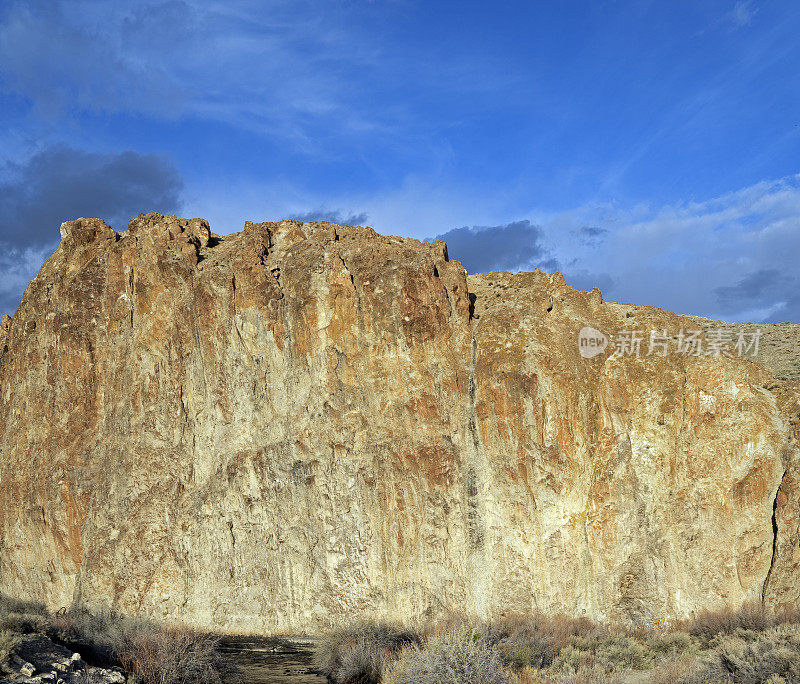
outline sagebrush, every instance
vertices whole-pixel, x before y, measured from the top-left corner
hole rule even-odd
[[[337,684],[383,682],[390,684],[441,682],[510,682],[514,684],[585,684],[640,681],[655,684],[699,684],[703,682],[726,682],[730,684],[800,684],[800,647],[798,610],[782,610],[777,613],[759,604],[747,604],[739,608],[703,612],[695,618],[661,629],[639,627],[629,629],[604,627],[584,618],[539,615],[511,616],[489,622],[472,621],[454,614],[409,632],[395,626],[362,624],[350,629],[340,629],[324,637],[317,654],[318,670]]]
[[[491,645],[477,632],[464,628],[458,628],[434,635],[420,645],[413,645],[403,650],[398,659],[388,667],[384,681],[388,684],[502,684],[510,681],[510,676],[497,649]]]
[[[402,648],[419,641],[419,636],[412,632],[386,622],[369,623],[363,622],[348,628],[337,629],[323,636],[316,647],[314,655],[315,666],[320,673],[337,683],[356,682],[363,684],[379,683],[388,665]]]

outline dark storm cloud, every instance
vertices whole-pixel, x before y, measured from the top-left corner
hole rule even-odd
[[[745,275],[735,285],[716,287],[714,293],[723,313],[737,313],[741,311],[761,308],[765,309],[772,308],[772,313],[768,317],[768,323],[789,320],[796,321],[800,319],[800,279],[786,275],[773,268],[764,268]]]
[[[596,245],[609,233],[608,229],[595,226],[583,226],[577,230],[579,238],[584,244],[591,245]]]
[[[608,273],[598,273],[581,270],[572,271],[568,268],[564,268],[565,279],[568,284],[578,290],[590,290],[597,286],[604,294],[608,292],[615,286],[615,279],[611,277]]]
[[[460,261],[469,273],[478,273],[496,270],[516,270],[522,268],[542,267],[547,270],[554,270],[558,268],[557,262],[551,257],[541,243],[543,230],[526,219],[503,225],[483,227],[481,226],[457,228],[436,236],[432,240],[441,239],[447,243],[449,256]]]
[[[124,228],[127,220],[141,212],[154,211],[172,213],[180,209],[183,183],[177,170],[171,162],[157,155],[143,155],[130,151],[118,153],[91,153],[59,145],[39,151],[23,164],[11,164],[6,167],[6,180],[0,183],[0,243],[7,249],[36,247],[57,242],[59,238],[59,226],[64,221],[84,216],[102,218],[118,228]]]
[[[3,170],[0,187],[0,313],[13,313],[20,300],[24,288],[59,241],[59,227],[62,222],[83,216],[102,218],[117,228],[125,228],[128,220],[139,213],[150,211],[173,213],[180,210],[183,181],[174,165],[162,157],[131,152],[111,153],[92,153],[59,145],[41,150],[22,164],[7,164]]]
[[[318,209],[303,214],[293,215],[289,218],[296,220],[307,222],[317,222],[326,221],[342,225],[347,225],[351,226],[360,225],[364,225],[368,219],[367,213],[349,214],[345,214],[339,211],[330,211],[322,209]]]
[[[718,287],[714,290],[719,304],[727,311],[737,311],[745,305],[760,304],[766,299],[774,299],[775,290],[786,286],[788,279],[775,269],[762,269],[746,275],[734,285]]]

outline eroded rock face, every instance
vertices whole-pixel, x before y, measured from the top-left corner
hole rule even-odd
[[[81,219],[62,226],[62,243],[30,285],[15,317],[0,324],[0,592],[44,600],[54,609],[75,602],[229,631],[306,632],[357,616],[411,618],[457,609],[486,617],[533,608],[610,620],[650,621],[683,617],[703,608],[763,598],[772,604],[799,603],[798,388],[775,380],[763,366],[736,358],[579,356],[576,333],[586,324],[603,331],[693,328],[690,321],[658,309],[602,302],[601,294],[572,290],[557,273],[467,275],[442,243],[430,244],[327,223],[248,223],[239,234],[218,239],[203,220],[140,215],[119,235],[98,219]]]

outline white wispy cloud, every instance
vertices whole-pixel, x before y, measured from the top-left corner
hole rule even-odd
[[[29,100],[40,115],[53,117],[84,112],[137,114],[168,121],[185,117],[221,122],[253,133],[287,141],[300,150],[319,155],[324,151],[316,138],[337,135],[358,145],[379,139],[383,145],[403,145],[416,134],[428,135],[428,121],[415,100],[425,93],[445,97],[453,92],[468,95],[509,86],[509,75],[482,64],[439,55],[433,70],[428,55],[411,52],[397,55],[378,31],[365,29],[362,16],[369,4],[314,2],[310,0],[229,0],[225,2],[189,0],[133,0],[127,3],[109,3],[98,0],[10,0],[0,10],[0,92],[10,92]],[[391,98],[392,89],[406,81],[412,75],[416,91],[405,90]],[[384,5],[381,21],[391,23],[393,5]],[[384,97],[373,96],[377,86]]]
[[[765,181],[716,198],[658,207],[640,206],[625,209],[613,206],[585,207],[570,212],[542,218],[541,222],[560,262],[568,265],[564,269],[582,286],[587,286],[593,277],[606,283],[607,296],[611,299],[654,305],[684,313],[692,313],[730,320],[800,320],[800,280],[797,276],[796,255],[800,253],[800,174],[772,181]],[[583,243],[571,239],[565,228],[582,222],[607,229],[602,240]]]
[[[725,20],[737,28],[742,28],[750,23],[758,10],[754,6],[753,0],[739,0],[734,6],[731,11],[725,15]]]

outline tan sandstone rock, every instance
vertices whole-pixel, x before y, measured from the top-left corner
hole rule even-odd
[[[468,277],[443,244],[381,236],[368,228],[293,222],[246,224],[243,232],[222,238],[212,235],[205,220],[139,215],[121,235],[96,218],[62,225],[62,243],[29,286],[18,312],[0,325],[0,591],[57,607],[78,603],[231,631],[306,632],[356,617],[416,618],[459,609],[484,617],[522,610],[560,611],[607,620],[643,622],[686,617],[699,609],[763,598],[771,604],[798,604],[800,463],[797,385],[776,381],[766,367],[738,358],[580,356],[576,336],[584,325],[603,331],[695,328],[691,320],[657,309],[604,302],[601,293],[570,289],[558,273],[495,273]]]

